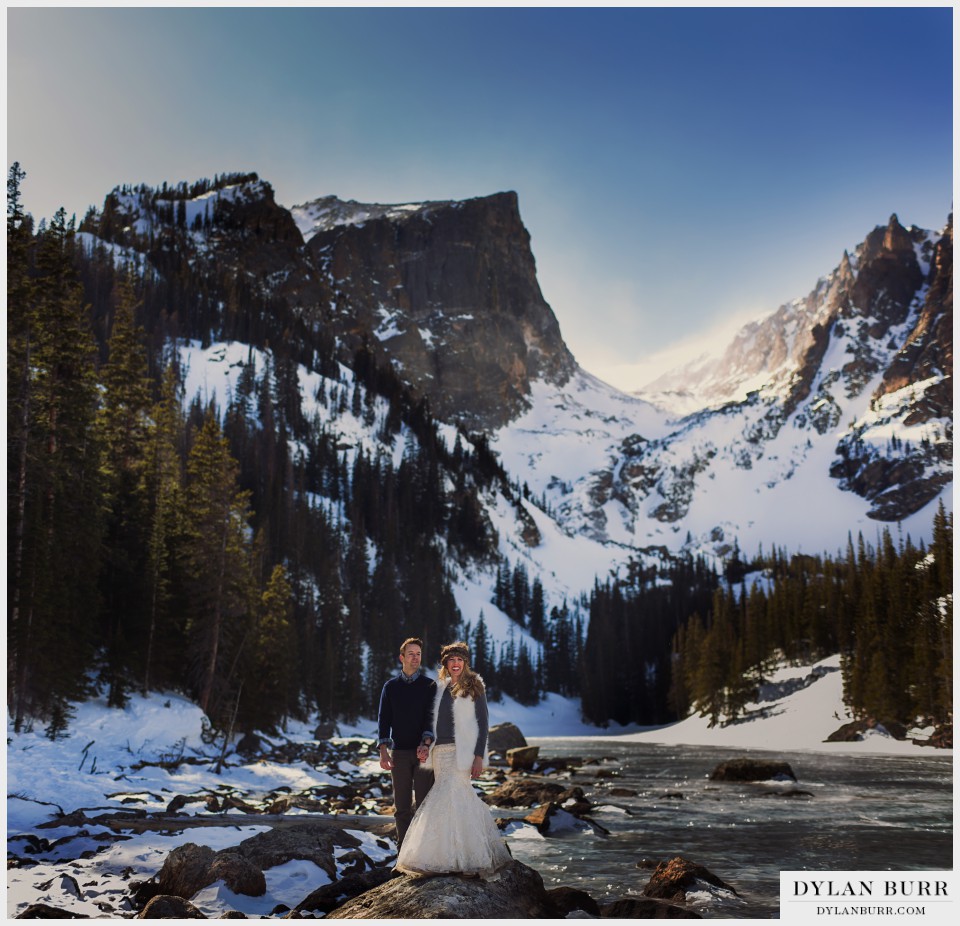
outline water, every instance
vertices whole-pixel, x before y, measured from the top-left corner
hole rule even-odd
[[[703,866],[736,889],[740,898],[707,899],[695,909],[704,917],[767,918],[779,916],[779,871],[784,870],[944,870],[952,868],[952,759],[948,756],[896,757],[805,753],[751,753],[757,758],[788,761],[798,782],[740,784],[712,782],[708,778],[716,764],[751,752],[710,747],[631,744],[599,740],[534,739],[543,758],[570,756],[606,758],[600,765],[580,768],[567,779],[599,807],[591,816],[611,833],[607,836],[577,833],[544,839],[512,838],[509,845],[515,858],[539,870],[548,888],[563,885],[581,888],[601,903],[643,891],[652,870],[636,866],[642,859],[655,864],[678,855]],[[637,796],[610,796],[612,787],[633,790]]]

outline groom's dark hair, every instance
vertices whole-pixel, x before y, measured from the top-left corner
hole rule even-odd
[[[403,655],[407,646],[411,644],[419,646],[423,650],[424,646],[423,642],[420,638],[412,637],[403,641],[399,651],[400,655]]]

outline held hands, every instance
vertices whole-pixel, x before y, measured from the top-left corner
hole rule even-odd
[[[425,762],[429,754],[429,750],[427,745],[422,744],[416,749],[416,754],[418,759],[421,763]]]
[[[388,772],[394,769],[394,763],[387,747],[382,745],[380,748],[380,767]]]
[[[480,777],[483,766],[483,762],[481,757],[475,755],[471,768],[471,778],[475,779]]]

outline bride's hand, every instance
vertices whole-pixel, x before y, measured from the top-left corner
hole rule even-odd
[[[481,774],[483,766],[482,758],[475,756],[471,768],[471,778],[479,778]]]

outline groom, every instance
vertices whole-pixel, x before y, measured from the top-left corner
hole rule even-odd
[[[421,804],[433,783],[433,772],[422,768],[419,762],[426,748],[435,738],[432,729],[432,707],[437,685],[420,668],[423,644],[419,638],[408,638],[401,645],[399,659],[401,666],[400,673],[386,682],[381,693],[378,717],[378,740],[381,768],[391,772],[394,797],[398,852],[413,816],[413,797],[415,791],[417,807]]]

